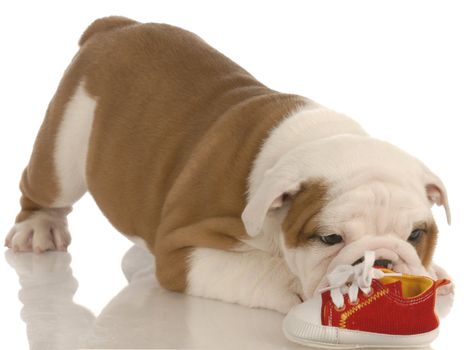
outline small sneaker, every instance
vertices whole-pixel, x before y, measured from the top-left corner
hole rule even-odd
[[[283,323],[283,331],[289,340],[303,345],[339,349],[359,347],[409,347],[426,346],[435,339],[438,333],[439,320],[435,310],[436,288],[451,282],[445,279],[435,281],[427,277],[396,273],[390,270],[373,266],[375,258],[374,252],[370,251],[365,253],[364,261],[356,266],[348,265],[339,266],[326,277],[330,286],[319,291],[315,297],[294,307],[286,316]]]

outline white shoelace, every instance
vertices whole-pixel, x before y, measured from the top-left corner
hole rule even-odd
[[[350,265],[341,265],[335,268],[331,273],[326,276],[329,283],[328,287],[319,290],[320,293],[330,290],[330,295],[333,302],[337,308],[342,308],[344,305],[344,294],[348,294],[349,300],[353,303],[357,302],[359,288],[366,295],[371,293],[371,285],[374,278],[379,279],[383,277],[394,276],[401,276],[401,273],[386,273],[373,267],[375,260],[375,252],[371,251],[366,251],[364,255],[364,261],[354,266]]]

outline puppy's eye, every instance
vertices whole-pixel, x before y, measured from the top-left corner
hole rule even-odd
[[[414,230],[413,230],[408,238],[408,241],[412,243],[415,243],[419,241],[425,231],[421,229],[416,229]]]
[[[329,234],[331,235],[319,236],[318,237],[324,244],[329,245],[334,245],[342,242],[343,240],[342,236],[341,236],[337,234]]]

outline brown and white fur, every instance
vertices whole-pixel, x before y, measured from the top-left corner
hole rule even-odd
[[[20,184],[22,209],[5,243],[16,251],[65,250],[70,242],[66,217],[73,205],[86,191],[90,192],[105,215],[116,228],[134,240],[142,241],[155,256],[157,279],[165,288],[194,295],[286,312],[294,305],[312,296],[326,273],[338,264],[355,262],[368,249],[376,250],[377,258],[391,259],[397,271],[436,275],[445,273],[431,262],[438,232],[430,209],[433,204],[444,205],[449,220],[449,209],[446,191],[440,179],[418,160],[389,144],[371,137],[353,120],[302,97],[274,92],[257,81],[248,73],[193,34],[168,25],[139,23],[122,17],[110,17],[95,21],[82,36],[79,51],[66,71],[48,110]],[[327,234],[339,234],[344,240],[328,247],[318,239]],[[408,243],[407,238],[416,227],[425,231],[417,244]]]

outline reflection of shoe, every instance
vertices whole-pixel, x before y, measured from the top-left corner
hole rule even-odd
[[[348,265],[340,266],[327,276],[330,286],[321,290],[315,297],[294,307],[284,319],[283,330],[289,340],[305,345],[311,346],[335,348],[352,348],[356,345],[363,346],[390,347],[409,347],[427,345],[437,337],[439,321],[435,311],[436,289],[450,282],[445,279],[434,281],[427,277],[401,274],[385,269],[372,267],[375,258],[373,252],[366,252],[364,262],[354,266]]]

